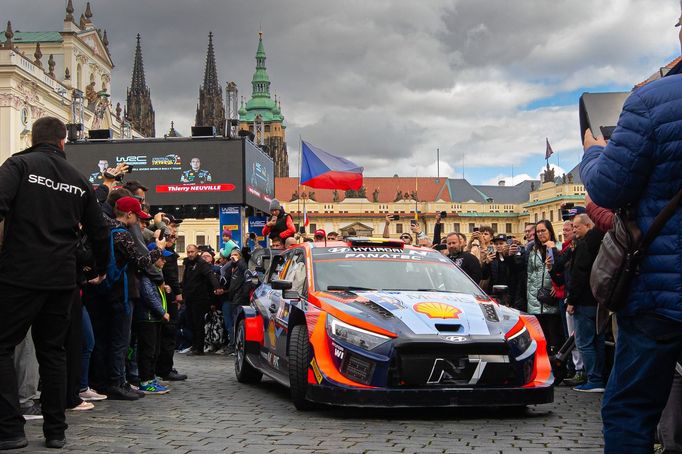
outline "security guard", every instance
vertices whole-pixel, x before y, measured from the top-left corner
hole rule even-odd
[[[80,223],[90,240],[96,262],[97,277],[90,282],[97,285],[104,279],[108,262],[108,231],[92,187],[86,178],[67,162],[64,150],[66,127],[58,118],[44,117],[34,123],[32,129],[32,147],[9,158],[0,168],[0,221],[5,220],[4,242],[0,250],[0,450],[27,446],[17,392],[17,381],[12,358],[15,346],[20,343],[31,326],[41,373],[42,389],[41,403],[44,420],[43,429],[47,448],[62,448],[65,443],[66,356],[64,348],[72,301],[77,297],[76,248]]]
[[[180,182],[184,184],[203,184],[208,183],[212,181],[212,177],[209,171],[200,169],[201,165],[200,159],[195,157],[191,159],[191,170],[184,171],[181,176]]]

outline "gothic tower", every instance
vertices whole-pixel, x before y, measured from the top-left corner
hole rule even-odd
[[[270,82],[265,63],[266,57],[263,42],[263,33],[259,31],[259,41],[256,56],[256,70],[252,78],[252,97],[246,104],[242,102],[239,112],[240,129],[252,132],[255,137],[256,144],[261,146],[270,156],[274,160],[276,177],[289,177],[288,155],[285,134],[286,125],[281,110],[281,104],[276,97],[272,99],[270,93]]]
[[[214,126],[217,135],[223,136],[225,132],[225,108],[223,103],[222,90],[217,75],[216,63],[212,38],[213,34],[210,32],[205,68],[204,79],[199,91],[199,102],[196,113],[195,126]]]
[[[140,35],[138,34],[131,85],[127,90],[127,99],[126,114],[131,123],[132,127],[146,137],[155,137],[155,115],[151,99],[150,91],[146,84],[140,41]]]

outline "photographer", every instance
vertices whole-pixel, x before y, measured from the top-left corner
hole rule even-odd
[[[632,280],[628,297],[617,313],[618,335],[614,364],[604,397],[602,412],[604,427],[605,452],[652,452],[656,425],[670,392],[676,363],[682,351],[682,276],[680,272],[682,233],[682,210],[676,205],[671,216],[640,259],[638,272]],[[607,144],[597,131],[586,130],[583,144],[585,152],[580,169],[580,176],[591,199],[600,207],[616,210],[632,206],[636,207],[634,219],[644,235],[650,230],[654,220],[682,188],[682,128],[678,127],[682,119],[682,99],[679,88],[682,81],[682,62],[678,62],[665,76],[634,90],[625,102],[616,127]],[[682,44],[682,27],[677,36]]]
[[[490,289],[497,285],[504,285],[508,287],[509,291],[501,303],[507,306],[513,306],[512,296],[516,294],[517,280],[517,265],[511,253],[511,249],[505,234],[498,234],[493,239],[494,252],[488,255],[488,261],[484,266],[484,273],[489,275]]]
[[[270,238],[271,240],[276,237],[284,241],[286,238],[294,236],[296,232],[293,220],[290,214],[286,213],[283,207],[277,199],[273,199],[270,204],[270,209],[271,217],[270,219],[263,228],[262,235]]]

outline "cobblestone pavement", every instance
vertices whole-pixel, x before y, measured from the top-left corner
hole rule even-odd
[[[190,375],[189,381],[173,384],[171,393],[164,396],[148,396],[136,402],[106,401],[97,404],[93,411],[68,414],[67,452],[154,453],[222,452],[249,453],[386,453],[393,452],[446,453],[475,452],[479,453],[522,452],[527,453],[600,452],[603,441],[599,413],[600,395],[576,393],[565,387],[556,388],[554,404],[530,407],[524,416],[496,409],[378,410],[336,408],[304,413],[295,411],[285,388],[267,379],[258,385],[241,385],[234,378],[232,357],[219,356],[187,357],[176,355],[176,368]],[[44,448],[40,421],[28,421],[26,427],[29,447],[21,452],[55,452]]]

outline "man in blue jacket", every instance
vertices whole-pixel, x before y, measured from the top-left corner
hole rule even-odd
[[[633,282],[627,304],[617,315],[619,332],[614,365],[604,396],[602,414],[604,424],[605,452],[621,453],[652,452],[655,428],[670,392],[676,361],[682,350],[682,225],[682,210],[678,209],[649,248],[641,263],[639,273]],[[581,177],[590,196],[597,205],[611,209],[618,209],[632,204],[637,206],[637,222],[643,233],[647,232],[656,216],[682,187],[682,62],[662,78],[635,90],[626,101],[617,126],[607,145],[601,137],[596,140],[588,129],[584,143],[585,152],[581,166]]]

